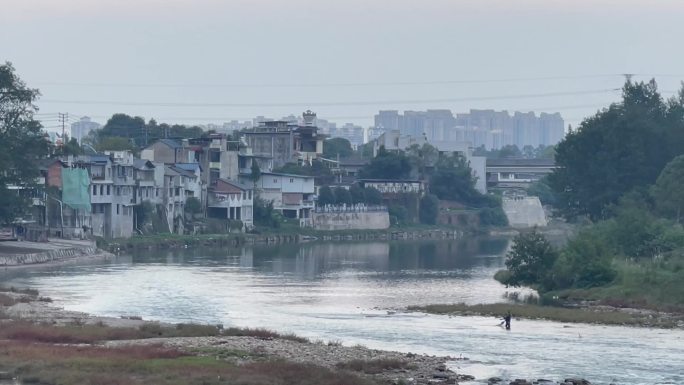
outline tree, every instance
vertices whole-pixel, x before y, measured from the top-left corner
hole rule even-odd
[[[453,154],[449,156],[443,156],[437,164],[436,168],[430,179],[430,191],[442,200],[456,201],[467,204],[475,204],[479,202],[481,194],[475,189],[475,185],[476,181],[471,172],[470,168],[466,162],[465,158],[457,154]]]
[[[678,99],[671,99],[667,104],[662,100],[654,81],[647,83],[633,83],[629,81],[623,86],[623,99],[582,122],[577,130],[572,131],[556,147],[555,163],[558,167],[549,177],[550,186],[555,191],[561,213],[568,218],[587,215],[592,220],[606,218],[611,214],[607,209],[618,201],[622,195],[638,187],[645,187],[653,184],[667,163],[684,151],[684,103],[683,91]]]
[[[365,189],[364,187],[365,202],[368,204],[375,205],[379,205],[383,203],[383,197],[381,192],[375,188],[373,187],[366,187]]]
[[[415,171],[415,175],[417,179],[425,179],[428,173],[428,169],[434,166],[438,161],[440,156],[438,149],[427,143],[425,143],[421,146],[415,144],[410,146],[406,151],[408,157],[412,166],[412,171]]]
[[[347,139],[343,138],[332,138],[324,141],[323,144],[323,157],[330,159],[336,159],[339,154],[339,158],[348,158],[353,154],[353,150],[351,144]]]
[[[74,138],[69,139],[64,145],[56,148],[54,154],[58,156],[66,155],[64,156],[73,155],[82,155],[83,151],[77,140]]]
[[[556,201],[555,197],[554,192],[548,184],[548,179],[549,178],[545,177],[541,179],[532,183],[527,189],[527,194],[530,196],[537,196],[540,200],[543,205],[554,205]]]
[[[403,152],[404,151],[394,152],[386,151],[384,147],[381,147],[376,157],[372,159],[370,163],[363,168],[360,173],[362,178],[379,179],[404,179],[408,177],[411,171],[411,165],[409,160]]]
[[[136,152],[137,149],[130,139],[122,137],[105,137],[98,139],[95,148],[99,151],[129,151]]]
[[[33,118],[37,108],[34,103],[40,94],[38,90],[29,88],[16,74],[13,66],[8,62],[0,66],[0,223],[7,223],[21,215],[28,206],[28,199],[15,191],[10,190],[7,186],[17,186],[25,188],[34,188],[36,178],[39,177],[38,160],[45,157],[48,152],[48,142],[41,130],[41,124]]]
[[[684,210],[684,155],[680,155],[667,164],[658,177],[655,184],[652,189],[652,193],[658,210],[670,218],[674,218],[678,224],[680,222],[681,216]]]
[[[254,159],[252,162],[251,168],[251,172],[249,178],[253,183],[253,187],[255,194],[257,191],[257,183],[261,176],[261,172],[260,168],[258,164]]]
[[[318,194],[318,198],[317,202],[318,206],[322,207],[322,206],[335,204],[335,198],[334,194],[332,190],[329,186],[323,186],[319,188]]]
[[[349,191],[349,190],[346,189],[342,187],[338,187],[334,189],[335,203],[339,205],[345,204],[347,205],[351,205],[352,203],[352,197]]]
[[[545,287],[549,289],[579,288],[600,286],[610,282],[615,278],[616,273],[611,264],[610,248],[600,234],[593,231],[583,231],[569,241],[562,251],[560,256],[554,265],[552,273],[547,276],[547,281],[552,278],[552,282],[546,282]]]
[[[201,203],[199,199],[195,197],[189,197],[186,199],[184,211],[192,215],[199,214],[202,212],[202,207]]]
[[[439,212],[439,199],[435,195],[431,194],[427,194],[421,199],[420,204],[420,210],[419,215],[421,223],[433,225],[437,223],[437,219]]]
[[[507,253],[505,264],[510,274],[504,283],[516,287],[525,285],[532,286],[543,284],[548,277],[548,274],[551,270],[558,257],[557,251],[543,235],[535,230],[534,231],[520,234],[513,239],[514,243],[512,249]]]
[[[353,204],[363,203],[366,201],[365,192],[364,188],[357,184],[353,184],[350,188],[349,191],[351,195],[351,200]]]

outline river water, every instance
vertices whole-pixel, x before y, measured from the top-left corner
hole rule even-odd
[[[456,241],[335,243],[246,247],[241,249],[189,249],[167,252],[147,252],[120,257],[115,261],[7,272],[0,276],[5,285],[34,287],[66,309],[107,316],[136,315],[161,321],[219,323],[229,326],[263,327],[326,341],[339,341],[346,345],[362,344],[372,348],[469,358],[450,362],[451,367],[461,373],[473,374],[480,380],[493,376],[508,378],[550,378],[583,377],[599,384],[684,384],[684,331],[574,324],[570,325],[547,321],[513,320],[512,331],[502,330],[494,317],[452,317],[403,312],[402,308],[411,305],[464,302],[473,304],[502,301],[507,289],[492,279],[494,272],[502,267],[508,239],[470,239]]]

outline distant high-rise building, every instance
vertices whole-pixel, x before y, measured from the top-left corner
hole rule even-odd
[[[92,130],[100,129],[102,127],[101,124],[91,121],[91,117],[84,116],[77,122],[71,123],[71,138],[76,138],[79,144],[81,143],[82,139],[86,137]]]

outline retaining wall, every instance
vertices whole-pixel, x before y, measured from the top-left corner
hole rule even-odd
[[[519,228],[543,227],[547,226],[547,221],[545,213],[538,197],[517,197],[515,198],[504,198],[502,201],[502,207],[508,219],[510,227]]]
[[[83,256],[87,256],[100,253],[100,251],[95,247],[85,247],[81,248],[75,248],[51,250],[47,251],[27,254],[14,254],[0,255],[0,266],[12,266],[28,264],[37,264]]]
[[[380,230],[389,228],[390,224],[389,219],[389,215],[387,211],[380,211],[376,212],[367,212],[319,213],[313,213],[312,218],[314,229],[330,231],[337,230]]]

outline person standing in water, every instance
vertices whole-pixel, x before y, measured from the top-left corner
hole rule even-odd
[[[510,311],[508,311],[506,315],[503,317],[503,321],[502,324],[505,324],[505,328],[506,330],[510,330],[511,326],[511,318],[512,316]]]

